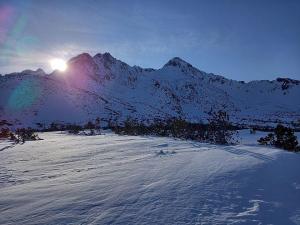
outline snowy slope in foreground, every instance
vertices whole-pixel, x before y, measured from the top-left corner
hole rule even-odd
[[[58,133],[45,133],[40,135],[46,140],[34,142],[30,142],[0,151],[1,168],[0,173],[0,224],[286,224],[300,224],[300,155],[270,148],[259,147],[252,144],[248,136],[245,141],[249,145],[227,146],[219,146],[174,140],[167,138],[120,136],[112,134],[88,137],[74,136]],[[2,149],[8,143],[0,143]],[[165,154],[158,154],[162,149]]]

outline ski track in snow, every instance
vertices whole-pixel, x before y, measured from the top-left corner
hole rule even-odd
[[[13,146],[8,142],[0,142],[0,214],[0,224],[288,224],[300,224],[300,177],[298,172],[300,168],[300,155],[272,148],[257,146],[254,141],[260,133],[248,136],[244,130],[242,133],[243,143],[235,146],[220,146],[161,137],[119,136],[111,133],[95,136],[80,136],[70,135],[59,132],[42,133],[40,135],[44,140]]]

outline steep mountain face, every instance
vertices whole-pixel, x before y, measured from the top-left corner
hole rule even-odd
[[[108,53],[98,54],[93,57],[86,52],[71,59],[68,63],[68,69],[64,72],[55,71],[50,74],[46,74],[40,69],[36,71],[28,71],[0,76],[0,120],[6,120],[17,126],[30,126],[35,127],[37,123],[49,124],[53,122],[66,123],[84,123],[99,117],[104,121],[112,120],[121,122],[130,117],[144,121],[150,121],[157,118],[165,119],[172,117],[180,117],[193,122],[206,122],[210,110],[222,109],[229,113],[231,121],[238,124],[274,125],[279,122],[289,124],[299,123],[300,117],[300,81],[284,78],[279,78],[274,81],[254,81],[247,83],[227,79],[221,76],[206,73],[197,69],[190,64],[177,57],[172,59],[158,70],[141,68],[136,66],[132,67],[121,61],[116,59]]]

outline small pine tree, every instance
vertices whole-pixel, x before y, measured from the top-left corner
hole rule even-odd
[[[232,127],[229,120],[229,115],[224,111],[220,110],[216,112],[212,111],[208,114],[210,115],[207,133],[207,138],[210,142],[218,144],[231,144],[234,142],[233,137],[233,135],[237,132],[230,128]]]

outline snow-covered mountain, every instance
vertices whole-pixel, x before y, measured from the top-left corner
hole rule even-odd
[[[193,122],[205,122],[211,109],[222,109],[228,112],[233,123],[244,124],[273,125],[279,122],[290,124],[300,122],[300,81],[284,78],[279,78],[273,81],[252,81],[247,83],[240,81],[231,80],[221,76],[203,72],[178,57],[172,59],[159,69],[147,69],[136,66],[132,67],[121,61],[116,59],[108,53],[97,54],[93,57],[85,52],[69,60],[67,71],[63,72],[55,71],[50,74],[46,74],[40,69],[33,71],[28,70],[18,73],[8,74],[0,77],[0,120],[6,120],[15,125],[22,126],[34,126],[38,123],[50,124],[51,122],[72,123],[84,123],[99,117],[104,121],[112,120],[123,121],[129,117],[145,121],[150,121],[156,118],[180,117]]]

